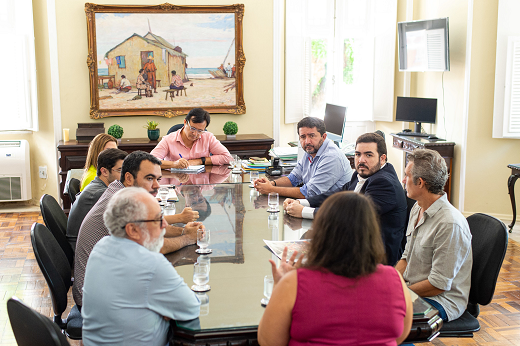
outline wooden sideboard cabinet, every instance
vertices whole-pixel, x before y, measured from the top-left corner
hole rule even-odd
[[[407,153],[405,161],[406,166],[408,162],[408,153],[411,153],[415,148],[436,150],[446,161],[449,176],[446,184],[444,190],[447,194],[448,200],[451,200],[452,170],[454,154],[454,149],[455,143],[442,140],[430,140],[425,137],[421,137],[403,136],[395,134],[391,134],[393,137],[393,147],[404,151]]]
[[[63,208],[67,213],[70,208],[70,199],[63,192],[65,187],[67,172],[72,169],[79,169],[84,168],[86,157],[88,151],[89,143],[79,143],[74,140],[65,142],[60,141],[57,147],[59,156],[59,162],[60,170],[59,174],[60,180],[60,196],[63,202]],[[239,155],[242,158],[247,158],[253,156],[264,157],[268,157],[268,153],[275,140],[263,134],[237,134],[236,139],[228,140],[225,135],[216,135],[216,138],[233,154]],[[158,143],[158,141],[151,141],[147,138],[122,138],[117,147],[129,153],[139,150],[150,152]]]

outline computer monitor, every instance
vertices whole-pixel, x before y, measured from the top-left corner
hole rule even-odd
[[[396,114],[396,121],[415,122],[415,133],[421,133],[421,123],[430,123],[434,124],[436,120],[437,99],[410,97],[397,97]]]
[[[343,135],[343,131],[347,107],[340,106],[326,103],[326,106],[324,120],[326,128],[327,133],[327,137],[335,142],[338,146],[342,141]]]

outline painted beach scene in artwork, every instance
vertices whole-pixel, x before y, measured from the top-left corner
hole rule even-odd
[[[193,107],[236,106],[235,25],[235,13],[166,13],[162,14],[150,13],[96,13],[96,38],[99,105],[100,110],[107,109]]]

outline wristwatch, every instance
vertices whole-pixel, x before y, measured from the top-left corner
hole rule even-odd
[[[205,165],[206,161],[206,157],[202,157],[200,158],[202,162],[202,165]]]

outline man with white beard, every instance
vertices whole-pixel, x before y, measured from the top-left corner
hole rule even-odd
[[[163,245],[166,224],[160,207],[154,197],[144,189],[139,187],[128,187],[117,192],[111,199],[104,214],[104,221],[111,235],[101,239],[94,247],[87,262],[83,291],[83,345],[166,345],[170,319],[181,320],[190,320],[199,316],[200,303],[197,297],[184,282],[173,267],[159,251]]]

